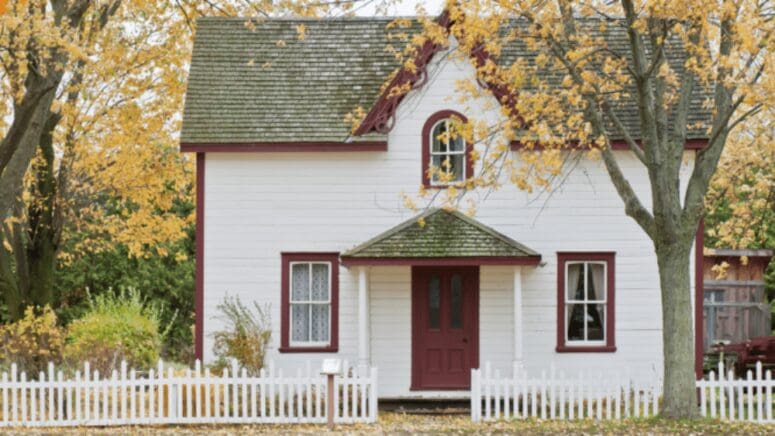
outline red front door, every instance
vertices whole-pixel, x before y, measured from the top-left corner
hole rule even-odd
[[[479,267],[412,267],[412,389],[470,389],[470,370],[478,366],[479,352],[478,345]]]

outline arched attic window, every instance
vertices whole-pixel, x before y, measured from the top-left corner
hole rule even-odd
[[[460,135],[455,135],[453,125],[457,123],[468,123],[467,117],[455,111],[445,110],[431,115],[424,125],[422,136],[422,182],[425,187],[443,187],[461,183],[473,175],[473,163],[470,158],[466,141]],[[433,171],[428,172],[433,167]]]

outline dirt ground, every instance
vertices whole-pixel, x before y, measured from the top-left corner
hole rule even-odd
[[[342,425],[335,428],[332,434],[483,434],[519,434],[523,435],[566,434],[594,435],[601,434],[650,435],[673,434],[721,434],[760,435],[775,434],[775,425],[770,425],[702,420],[692,422],[649,419],[614,421],[586,421],[566,422],[533,420],[472,424],[468,415],[454,414],[429,415],[407,414],[396,412],[381,412],[378,423],[373,425]],[[197,425],[193,426],[164,426],[56,429],[20,429],[9,431],[0,428],[2,434],[42,434],[59,435],[82,434],[118,435],[131,434],[206,434],[231,435],[254,434],[317,434],[329,432],[324,425]]]

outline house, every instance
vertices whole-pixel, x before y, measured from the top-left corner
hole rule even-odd
[[[494,88],[475,100],[462,103],[454,97],[457,80],[475,77],[474,60],[443,56],[445,48],[426,43],[416,58],[417,71],[399,70],[393,80],[413,83],[411,92],[396,97],[381,86],[399,64],[384,48],[388,42],[385,18],[266,20],[250,26],[241,18],[205,18],[198,21],[181,134],[181,151],[197,154],[197,204],[196,353],[207,361],[213,359],[211,334],[222,326],[216,308],[226,295],[270,305],[274,339],[267,357],[287,369],[319,366],[324,358],[338,357],[354,364],[379,367],[379,393],[382,398],[464,398],[469,394],[470,370],[486,362],[506,374],[516,368],[537,375],[551,364],[564,371],[592,370],[602,376],[613,370],[649,375],[662,370],[662,335],[658,273],[653,246],[642,230],[627,216],[601,161],[583,158],[551,196],[523,192],[508,182],[498,191],[469,193],[479,201],[475,217],[429,204],[417,213],[402,206],[401,193],[415,193],[421,185],[438,190],[438,180],[428,178],[427,165],[439,156],[454,162],[453,176],[459,181],[475,172],[464,143],[449,143],[437,134],[452,117],[498,119],[501,90]],[[649,204],[650,190],[646,171],[622,143],[616,142],[616,157],[636,192]],[[688,180],[696,152],[707,140],[697,131],[686,145],[681,180]],[[616,109],[636,133],[638,114],[632,101]],[[532,57],[526,45],[516,42],[498,61]],[[342,120],[358,105],[368,113],[354,132]],[[702,263],[692,261],[696,285],[701,287]],[[625,41],[626,34],[610,25],[607,37]],[[693,99],[694,115],[703,116],[702,94]],[[702,292],[693,317],[701,328]],[[699,335],[696,362],[701,365],[702,341]],[[306,38],[299,40],[296,28],[306,27]],[[514,143],[513,158],[520,159],[519,144]],[[591,22],[590,32],[602,31]]]
[[[765,288],[764,276],[773,254],[773,250],[757,249],[706,249],[704,255],[704,298],[703,302],[704,320],[704,351],[707,352],[711,346],[717,343],[741,343],[755,337],[770,336],[772,331],[770,306]],[[726,266],[721,277],[715,267]]]

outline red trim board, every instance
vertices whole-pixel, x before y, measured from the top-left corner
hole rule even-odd
[[[542,260],[540,256],[487,257],[483,256],[477,257],[403,257],[385,258],[363,257],[341,257],[341,264],[346,267],[355,266],[456,266],[491,265],[511,265],[538,266]]]
[[[339,272],[338,265],[339,253],[330,253],[308,252],[306,253],[281,253],[281,335],[281,344],[279,351],[283,353],[328,352],[338,352]],[[318,347],[290,346],[290,262],[321,261],[330,262],[331,268],[331,297],[330,342],[328,346]]]
[[[228,153],[241,152],[374,152],[387,151],[387,141],[360,141],[358,142],[260,142],[238,143],[193,143],[185,142],[181,143],[181,152],[224,152]]]
[[[204,310],[204,253],[205,199],[205,153],[196,153],[196,214],[195,237],[195,346],[195,355],[197,359],[202,360],[203,356]]]
[[[557,252],[557,344],[556,349],[557,353],[576,352],[616,352],[615,336],[615,252]],[[604,345],[586,346],[567,345],[565,338],[565,264],[569,261],[604,261],[607,265],[607,285],[605,323],[605,334],[606,340]]]
[[[463,123],[467,123],[468,119],[462,114],[453,110],[442,110],[431,115],[425,123],[422,130],[421,175],[421,181],[424,187],[429,188],[437,188],[441,189],[449,187],[445,185],[431,185],[428,175],[428,170],[430,166],[431,130],[438,121],[448,118],[457,118]],[[467,145],[465,159],[466,165],[463,180],[467,180],[474,175],[474,165],[472,160],[468,154],[470,151]]]

